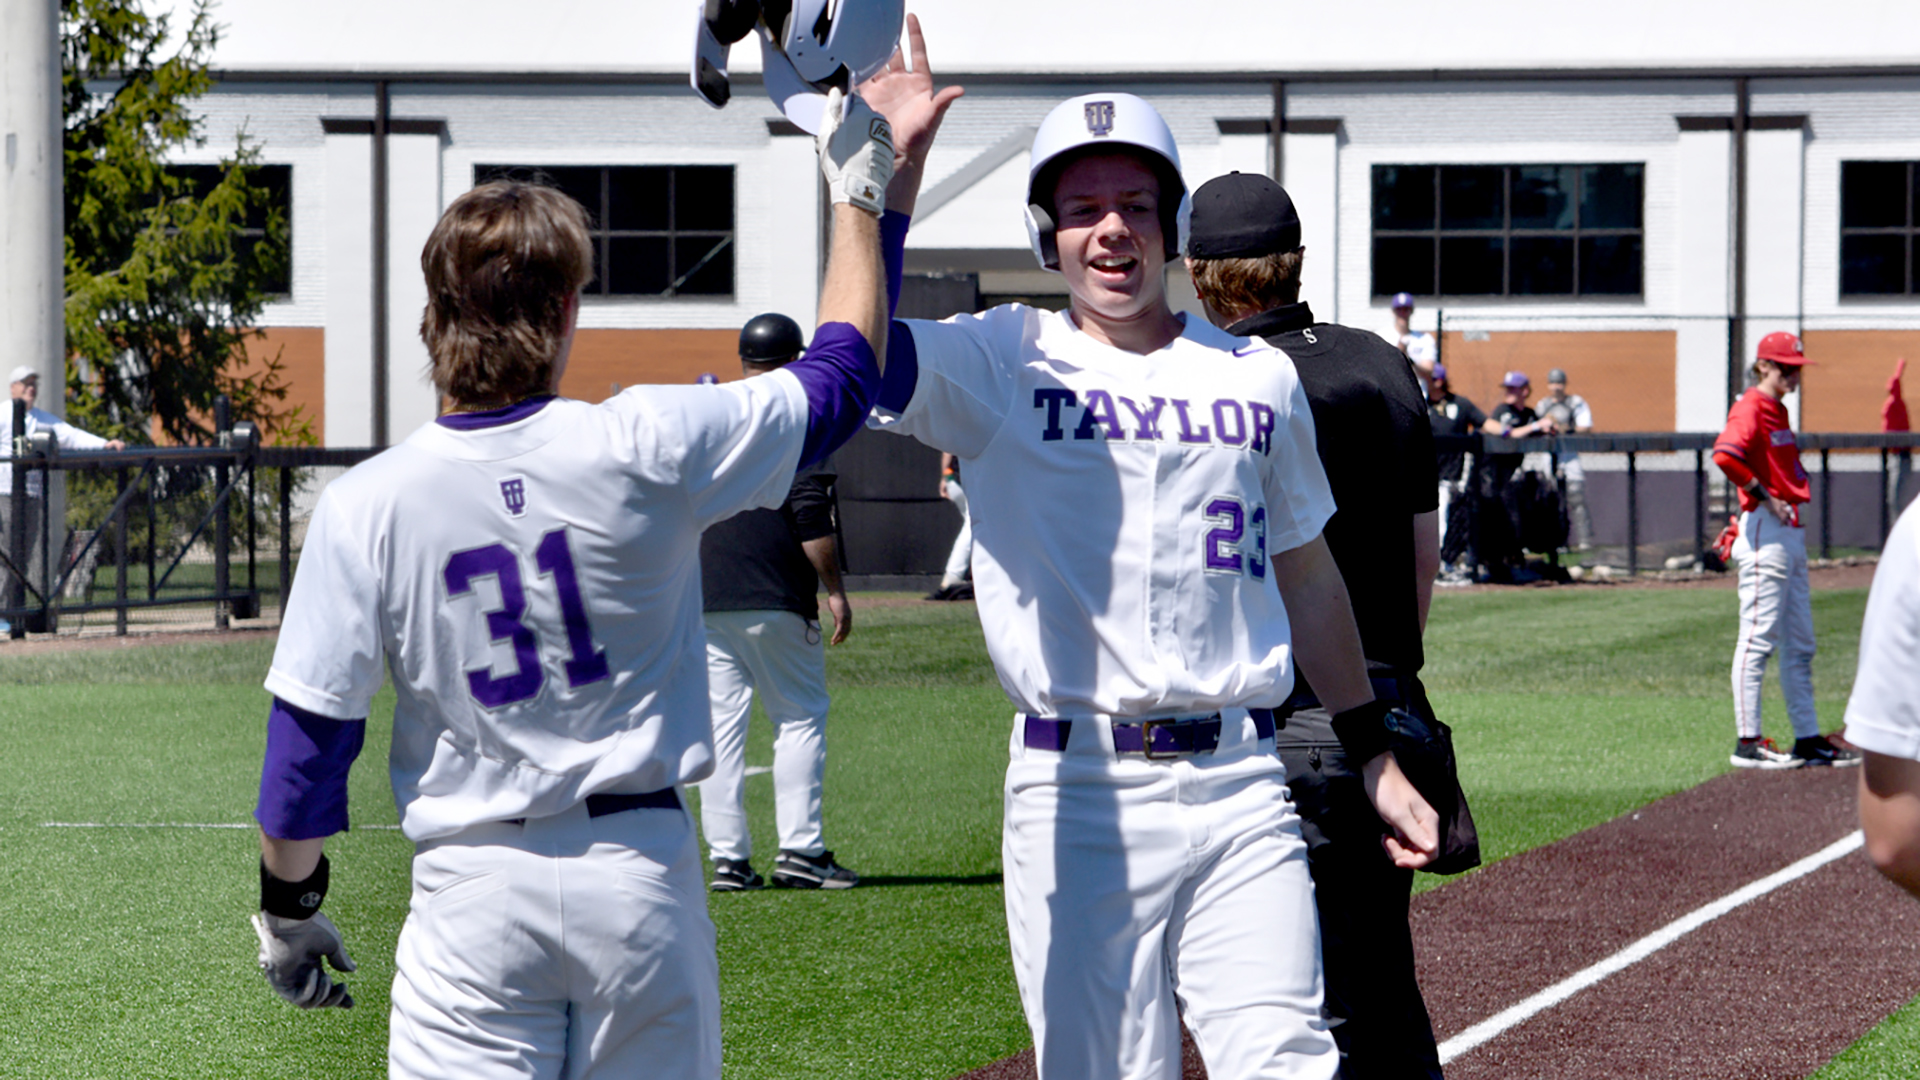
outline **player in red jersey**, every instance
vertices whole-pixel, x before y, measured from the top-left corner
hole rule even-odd
[[[1859,754],[1832,744],[1820,731],[1812,690],[1811,667],[1815,646],[1808,580],[1806,547],[1798,509],[1810,499],[1809,482],[1782,397],[1798,389],[1806,359],[1799,338],[1792,334],[1778,331],[1761,339],[1752,371],[1756,381],[1732,406],[1726,426],[1714,446],[1714,461],[1740,490],[1741,507],[1732,556],[1738,570],[1740,629],[1731,671],[1738,739],[1731,761],[1740,768],[1786,768],[1859,764]],[[1792,753],[1783,753],[1761,735],[1761,689],[1767,659],[1778,649],[1781,655],[1780,681],[1795,739]]]

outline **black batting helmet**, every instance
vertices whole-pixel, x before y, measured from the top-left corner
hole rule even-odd
[[[764,313],[753,318],[744,325],[739,338],[739,355],[744,360],[760,363],[784,363],[795,358],[804,350],[806,343],[801,327],[790,317],[777,313]]]

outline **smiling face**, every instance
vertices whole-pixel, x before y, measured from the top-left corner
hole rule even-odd
[[[1117,153],[1083,157],[1064,168],[1054,192],[1059,260],[1077,315],[1112,322],[1156,317],[1165,309],[1164,292],[1165,239],[1160,211],[1160,184],[1153,170],[1131,154]]]

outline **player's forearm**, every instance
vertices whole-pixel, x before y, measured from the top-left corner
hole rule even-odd
[[[852,325],[868,342],[883,372],[885,364],[887,330],[890,318],[887,308],[886,282],[880,242],[879,218],[848,203],[834,205],[833,232],[826,277],[823,283],[818,320],[821,325],[838,322]]]
[[[837,558],[837,548],[835,538],[831,535],[801,542],[801,548],[829,594],[838,595],[845,593]]]
[[[1292,630],[1292,641],[1297,664],[1328,713],[1335,714],[1366,704],[1374,697],[1367,674],[1359,633],[1352,614],[1350,598],[1339,570],[1322,536],[1273,558],[1277,581]]]
[[[1414,568],[1419,624],[1423,634],[1427,623],[1434,585],[1441,563],[1438,518],[1439,512],[1435,510],[1415,515],[1413,519],[1414,541]]]
[[[293,840],[273,837],[263,832],[261,836],[262,859],[267,869],[274,877],[287,882],[299,882],[310,878],[317,868],[324,849],[324,838],[317,838]]]
[[[1869,751],[1865,754],[1859,784],[1859,811],[1868,857],[1882,874],[1911,893],[1920,897],[1920,762]]]

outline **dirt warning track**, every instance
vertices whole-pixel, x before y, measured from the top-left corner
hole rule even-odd
[[[1698,1080],[1784,1080],[1805,1077],[1920,992],[1920,905],[1882,879],[1847,841],[1856,830],[1854,768],[1732,773],[1557,843],[1503,861],[1415,899],[1412,917],[1423,985],[1452,1080],[1691,1078]],[[1035,1075],[1031,1051],[967,1074],[967,1080],[1025,1080]],[[1524,1018],[1508,1017],[1493,1034],[1473,1029],[1524,1004]],[[1184,1077],[1206,1076],[1189,1047]],[[1577,990],[1541,996],[1585,972]]]

